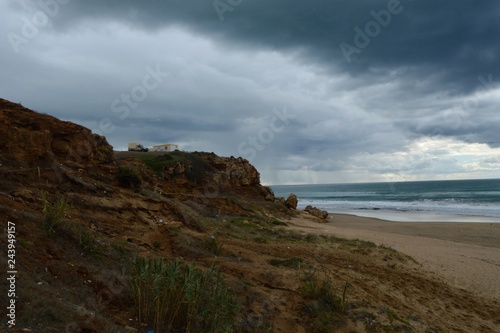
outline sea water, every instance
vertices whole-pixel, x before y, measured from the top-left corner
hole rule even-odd
[[[287,197],[292,192],[300,199],[298,208],[303,209],[306,205],[311,205],[329,212],[371,217],[395,221],[443,221],[466,222],[500,222],[500,179],[482,180],[423,181],[407,182],[390,182],[342,184],[290,185],[279,185],[271,186],[277,197]]]

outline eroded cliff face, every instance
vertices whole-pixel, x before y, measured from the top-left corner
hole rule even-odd
[[[268,195],[273,196],[272,192],[269,188],[265,187],[260,184],[260,175],[254,166],[250,164],[248,160],[242,158],[228,157],[222,157],[218,156],[213,153],[195,152],[191,153],[175,152],[171,155],[176,156],[182,160],[165,167],[159,181],[160,186],[167,191],[172,188],[176,188],[181,191],[183,190],[199,193],[210,196],[225,194],[248,195],[266,196]]]
[[[159,188],[165,193],[177,193],[203,195],[211,197],[230,194],[266,197],[272,201],[274,197],[271,190],[260,185],[260,174],[246,159],[220,157],[212,153],[195,153],[177,152],[170,154],[140,153],[130,154],[125,151],[118,161],[112,148],[104,137],[93,133],[88,128],[47,115],[38,113],[4,99],[0,99],[0,163],[3,167],[1,173],[10,173],[12,181],[16,179],[16,170],[19,181],[25,183],[45,179],[51,183],[62,184],[61,191],[76,190],[80,189],[95,191],[110,185],[118,185],[117,177],[120,167],[132,168],[141,179],[141,186],[146,189],[151,188]],[[151,170],[143,159],[144,155],[156,159],[153,163],[162,165],[160,172]]]
[[[15,103],[0,98],[0,160],[3,165],[28,168],[37,167],[49,167],[56,162],[71,168],[82,168],[91,165],[111,164],[114,160],[113,150],[104,137],[93,133],[85,127],[69,122],[63,121],[48,115],[37,113]]]

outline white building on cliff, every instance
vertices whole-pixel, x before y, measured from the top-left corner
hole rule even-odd
[[[163,144],[159,145],[155,145],[152,147],[152,151],[157,152],[171,152],[177,149],[178,149],[179,145],[175,144]]]

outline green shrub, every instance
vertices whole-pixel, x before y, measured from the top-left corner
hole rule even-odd
[[[52,203],[47,199],[45,191],[42,195],[43,205],[42,213],[43,217],[40,226],[49,234],[54,234],[63,227],[63,222],[65,215],[69,212],[70,208],[70,204],[69,200],[63,197],[58,199],[55,203]]]
[[[134,170],[128,167],[119,167],[117,175],[117,179],[120,185],[125,187],[130,188],[138,189],[140,186],[142,181],[141,178],[138,173]]]
[[[155,172],[158,176],[163,177],[164,168],[172,166],[179,161],[179,159],[170,154],[156,155],[151,155],[147,154],[140,157],[139,159],[149,168]]]
[[[157,333],[174,332],[205,332],[210,333],[233,332],[237,310],[237,306],[227,287],[223,284],[219,269],[212,265],[205,273],[191,264],[185,264],[175,260],[169,262],[161,258],[137,258],[136,262],[133,283],[134,296],[139,320]]]

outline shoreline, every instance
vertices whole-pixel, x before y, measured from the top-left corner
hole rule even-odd
[[[500,274],[500,224],[496,223],[434,222],[395,222],[374,218],[343,214],[330,214],[327,223],[319,223],[308,214],[301,212],[299,217],[291,219],[289,225],[293,229],[309,233],[328,235],[351,239],[360,239],[391,247],[414,258],[419,263],[423,269],[444,279],[451,285],[490,298],[500,299],[500,286],[497,281]]]
[[[404,211],[395,211],[380,209],[350,210],[338,211],[339,210],[331,211],[326,209],[330,215],[351,215],[361,217],[377,219],[394,222],[420,222],[467,223],[500,223],[500,217],[476,215],[463,215],[441,212],[419,211],[412,211],[408,210]],[[306,206],[299,201],[298,209],[303,210]]]
[[[490,222],[445,222],[441,221],[429,222],[414,221],[412,222],[392,221],[374,217],[369,217],[347,214],[330,213],[327,221],[338,227],[379,232],[385,232],[403,235],[423,237],[482,246],[494,247],[500,249],[500,223]]]

